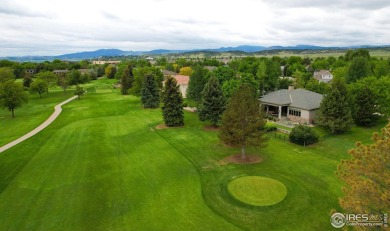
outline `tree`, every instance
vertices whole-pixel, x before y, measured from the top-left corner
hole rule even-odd
[[[190,77],[188,86],[187,91],[187,99],[195,102],[198,104],[201,102],[203,89],[207,81],[206,76],[208,74],[208,70],[204,68],[199,65],[198,65],[196,66],[195,66],[193,71]]]
[[[108,65],[110,66],[107,66],[105,70],[105,74],[107,78],[112,79],[115,77],[116,71],[116,67],[112,65]]]
[[[275,90],[278,86],[278,81],[281,74],[280,64],[277,62],[270,59],[265,62],[265,66],[264,64],[260,64],[258,68],[257,75],[258,80],[259,78],[259,82],[260,94],[267,93],[267,92]]]
[[[229,145],[236,147],[241,147],[242,159],[246,159],[246,146],[266,147],[268,139],[265,135],[265,130],[263,129],[266,123],[265,116],[258,100],[253,93],[253,89],[244,83],[232,96],[229,100],[225,111],[222,116],[222,124],[218,136],[220,140]]]
[[[338,167],[337,174],[340,179],[345,182],[345,186],[343,187],[344,197],[339,199],[340,206],[348,213],[361,214],[376,214],[381,215],[386,212],[390,211],[390,154],[390,122],[384,127],[380,133],[375,132],[372,138],[373,144],[364,145],[360,142],[356,142],[356,148],[349,150],[349,155],[351,155],[351,159],[346,160],[342,160]]]
[[[30,87],[31,83],[33,82],[32,78],[28,75],[26,75],[23,79],[23,85],[26,89]]]
[[[57,76],[57,75],[50,71],[44,71],[36,74],[34,75],[38,80],[38,78],[43,80],[47,82],[49,86],[50,87],[54,87],[56,85],[58,77]]]
[[[293,84],[293,81],[286,77],[282,78],[279,78],[278,83],[278,88],[281,89],[289,89],[287,88]]]
[[[66,91],[66,90],[70,84],[70,80],[68,75],[65,74],[61,74],[58,76],[57,83],[64,91],[65,93]]]
[[[159,93],[154,76],[151,74],[149,74],[145,76],[143,86],[141,93],[141,101],[144,106],[144,108],[157,108],[159,107],[160,99]]]
[[[375,113],[377,112],[375,106],[376,108],[375,96],[371,90],[368,86],[366,86],[361,90],[356,92],[355,99],[354,98],[355,103],[356,111],[354,114],[354,120],[357,125],[364,126],[370,126],[375,124],[379,117]]]
[[[325,95],[320,105],[320,108],[318,112],[318,124],[326,128],[330,129],[332,133],[343,133],[349,130],[352,126],[353,122],[351,110],[351,101],[347,87],[343,80],[334,80],[331,86],[329,93]]]
[[[123,74],[121,78],[121,83],[122,87],[121,91],[122,95],[127,95],[130,88],[132,88],[134,80],[134,78],[133,69],[131,65],[128,65]]]
[[[352,60],[351,64],[349,67],[347,77],[347,82],[356,82],[356,81],[365,77],[369,75],[370,71],[370,67],[368,59],[363,57],[354,57]]]
[[[0,84],[0,107],[7,108],[12,114],[12,118],[14,118],[15,117],[14,112],[15,109],[23,104],[28,102],[28,95],[23,89],[22,85],[14,82],[14,80],[9,80],[4,83]]]
[[[41,95],[46,92],[48,92],[48,84],[45,80],[41,79],[37,79],[33,82],[32,82],[29,88],[29,92],[32,93],[38,93],[41,99]]]
[[[182,105],[183,101],[182,96],[177,85],[177,83],[175,79],[169,76],[165,82],[165,84],[163,92],[163,102],[164,104],[162,108],[163,112],[163,116],[166,126],[171,127],[183,126],[184,124],[184,120],[183,107]]]
[[[184,67],[180,68],[179,74],[182,75],[190,76],[191,75],[193,71],[191,67]]]
[[[207,83],[204,88],[202,92],[202,98],[201,103],[199,107],[199,117],[201,121],[209,121],[214,125],[212,126],[217,126],[225,109],[225,99],[223,95],[222,89],[217,78],[214,76],[212,76]]]
[[[14,74],[12,69],[8,67],[1,67],[0,70],[0,83],[4,83],[8,81],[9,80],[15,80],[15,74]]]
[[[82,88],[84,87],[81,87],[78,85],[77,84],[74,94],[77,95],[79,100],[80,100],[81,94],[82,96],[85,92],[86,91]]]

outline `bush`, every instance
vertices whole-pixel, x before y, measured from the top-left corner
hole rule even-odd
[[[308,145],[313,144],[318,142],[319,136],[316,132],[309,127],[308,126],[300,125],[295,127],[294,127],[289,136],[290,142],[302,145]]]
[[[265,128],[266,132],[276,131],[277,129],[278,128],[274,125],[267,125],[263,128]]]

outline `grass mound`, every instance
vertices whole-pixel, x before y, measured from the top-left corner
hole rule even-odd
[[[283,200],[287,194],[287,190],[286,186],[282,183],[276,180],[270,178],[258,176],[243,176],[235,179],[228,184],[228,190],[231,195],[237,199],[247,204],[258,206],[268,206],[276,204]]]

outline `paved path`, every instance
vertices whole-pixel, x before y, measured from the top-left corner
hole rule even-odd
[[[62,109],[61,107],[65,104],[77,98],[77,95],[76,95],[63,102],[59,104],[54,107],[55,110],[53,114],[44,122],[33,130],[21,137],[1,147],[0,148],[0,153],[16,145],[33,136],[45,128],[53,122],[58,116],[62,111]]]

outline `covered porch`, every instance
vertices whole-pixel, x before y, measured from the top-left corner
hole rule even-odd
[[[264,104],[264,108],[266,112],[266,114],[274,117],[278,119],[278,120],[282,120],[283,118],[287,118],[288,114],[288,105],[278,105]]]

